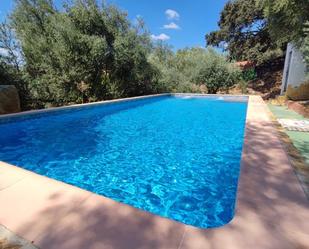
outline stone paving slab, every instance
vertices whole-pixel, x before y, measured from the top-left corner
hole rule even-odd
[[[280,123],[282,127],[288,130],[292,131],[309,132],[309,121],[305,120],[289,119],[281,118],[276,120]]]
[[[51,223],[52,228],[50,232],[47,230],[38,237],[35,242],[40,248],[59,249],[83,248],[100,249],[140,249],[157,248],[163,249],[178,248],[180,242],[184,234],[186,226],[168,219],[162,218],[126,205],[122,205],[110,199],[95,195],[93,195],[81,205],[73,209],[63,218],[56,223]]]
[[[8,164],[1,163],[0,167],[5,168],[11,175],[22,176],[22,181],[17,176],[15,183],[12,181],[10,186],[0,191],[0,201],[1,205],[0,210],[0,224],[2,224],[22,237],[32,241],[39,235],[42,230],[48,229],[46,219],[44,213],[47,208],[52,210],[53,220],[61,211],[61,215],[65,213],[65,211],[77,205],[91,195],[91,193],[83,190],[36,174],[16,167],[10,169]],[[0,174],[0,183],[5,182],[8,173]],[[63,206],[65,206],[65,208],[61,210],[58,209]]]

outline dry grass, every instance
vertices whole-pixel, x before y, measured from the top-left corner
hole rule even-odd
[[[276,96],[280,95],[282,78],[282,69],[274,69],[276,70],[265,69],[263,70],[259,69],[258,78],[255,80],[249,81],[247,84],[246,94],[255,95],[260,95],[265,100],[267,100],[276,98]],[[239,84],[236,85],[230,88],[228,92],[231,94],[243,94],[243,90]]]
[[[277,96],[276,98],[272,99],[269,100],[269,103],[273,105],[285,106],[286,104],[287,98],[284,94],[284,96]]]

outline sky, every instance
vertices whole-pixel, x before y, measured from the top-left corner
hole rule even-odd
[[[222,9],[227,0],[158,0],[107,0],[108,3],[111,3],[117,6],[122,10],[127,12],[129,18],[132,22],[136,21],[137,17],[140,17],[144,20],[153,40],[163,40],[177,49],[188,47],[205,47],[205,34],[217,29],[217,24]],[[4,20],[14,7],[14,0],[0,0],[0,21]],[[54,0],[56,6],[61,6],[62,0]]]

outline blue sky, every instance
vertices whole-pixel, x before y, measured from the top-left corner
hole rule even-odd
[[[112,3],[116,5],[121,9],[127,12],[130,20],[134,21],[137,16],[141,16],[144,20],[148,29],[152,35],[153,39],[162,39],[173,46],[176,49],[195,46],[205,46],[205,34],[216,29],[220,14],[220,12],[227,0],[191,0],[153,0],[107,0],[108,3]],[[13,0],[0,0],[0,21],[4,20],[6,15],[13,9]],[[61,5],[62,0],[55,0],[56,5]]]

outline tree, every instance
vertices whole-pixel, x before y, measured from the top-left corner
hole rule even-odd
[[[11,28],[8,23],[1,23],[0,26],[0,85],[6,85],[10,84],[14,85],[18,89],[21,102],[22,109],[27,109],[29,102],[29,92],[28,85],[23,76],[23,54],[20,48],[20,45],[18,41],[15,36],[15,34]]]
[[[104,3],[100,6],[97,0],[78,0],[64,5],[61,11],[55,7],[52,0],[16,0],[16,7],[10,17],[9,23],[0,33],[0,46],[6,46],[7,55],[0,57],[0,76],[6,81],[17,82],[18,90],[35,104],[32,108],[43,107],[50,105],[61,105],[69,103],[80,103],[120,97],[125,97],[170,91],[187,92],[199,92],[201,85],[207,86],[209,92],[213,93],[226,88],[236,83],[238,70],[227,60],[226,56],[217,53],[210,49],[206,50],[199,48],[184,49],[174,52],[172,48],[163,43],[154,44],[151,40],[143,21],[139,19],[137,25],[132,25],[127,18],[126,14],[115,7]],[[16,53],[21,47],[22,52]]]
[[[191,91],[188,80],[184,75],[182,71],[178,70],[176,63],[175,53],[172,49],[172,47],[160,41],[155,44],[149,57],[148,60],[158,72],[158,81],[160,86],[163,91],[174,92],[178,92],[176,91],[182,92]]]
[[[308,0],[258,0],[258,5],[263,11],[265,18],[267,18],[268,26],[270,35],[273,41],[277,43],[280,46],[285,45],[289,42],[293,41],[297,43],[305,36],[304,27],[305,29],[305,23],[309,21],[309,4]]]
[[[13,66],[16,70],[20,70],[21,64],[23,63],[22,58],[22,51],[20,50],[20,46],[11,27],[6,23],[4,22],[5,23],[0,23],[0,61],[6,64]]]
[[[282,50],[276,44],[272,42],[269,32],[268,23],[264,16],[263,8],[255,2],[257,0],[237,0],[233,1],[230,1],[225,5],[220,17],[218,24],[220,29],[206,35],[207,45],[218,46],[229,52],[230,59],[241,60],[250,60],[259,64],[282,55]]]
[[[305,37],[303,39],[301,47],[301,50],[304,56],[304,59],[306,63],[308,68],[309,68],[309,23],[308,21],[305,25],[304,31]]]
[[[31,86],[33,97],[42,102],[57,105],[73,102],[81,103],[85,100],[90,101],[144,94],[156,92],[155,71],[147,61],[150,40],[145,39],[145,35],[128,21],[126,14],[120,11],[114,6],[103,4],[99,6],[96,0],[77,0],[72,4],[66,4],[63,11],[58,11],[51,0],[17,0],[16,7],[11,16],[11,23],[21,44],[25,59],[25,73]]]
[[[235,85],[240,78],[240,70],[233,63],[229,63],[224,55],[217,53],[213,49],[209,49],[204,52],[204,57],[198,59],[198,54],[203,54],[202,51],[197,51],[199,50],[194,51],[196,54],[195,58],[200,62],[197,66],[196,76],[193,77],[193,81],[198,85],[205,85],[208,93],[212,94],[216,94],[220,90],[228,90],[231,86]]]
[[[304,59],[309,67],[309,31],[308,27],[309,23],[309,4],[308,0],[259,0],[258,4],[263,8],[264,14],[268,21],[269,25],[269,30],[272,40],[279,46],[285,46],[287,42],[292,42],[301,48],[304,55]]]
[[[240,70],[232,63],[228,62],[226,56],[218,53],[212,48],[205,49],[201,48],[188,48],[179,50],[175,53],[168,47],[160,44],[154,51],[149,60],[161,71],[160,78],[160,82],[168,87],[170,91],[179,92],[199,92],[201,86],[207,87],[207,93],[216,93],[220,90],[225,90],[236,83],[240,77]]]

